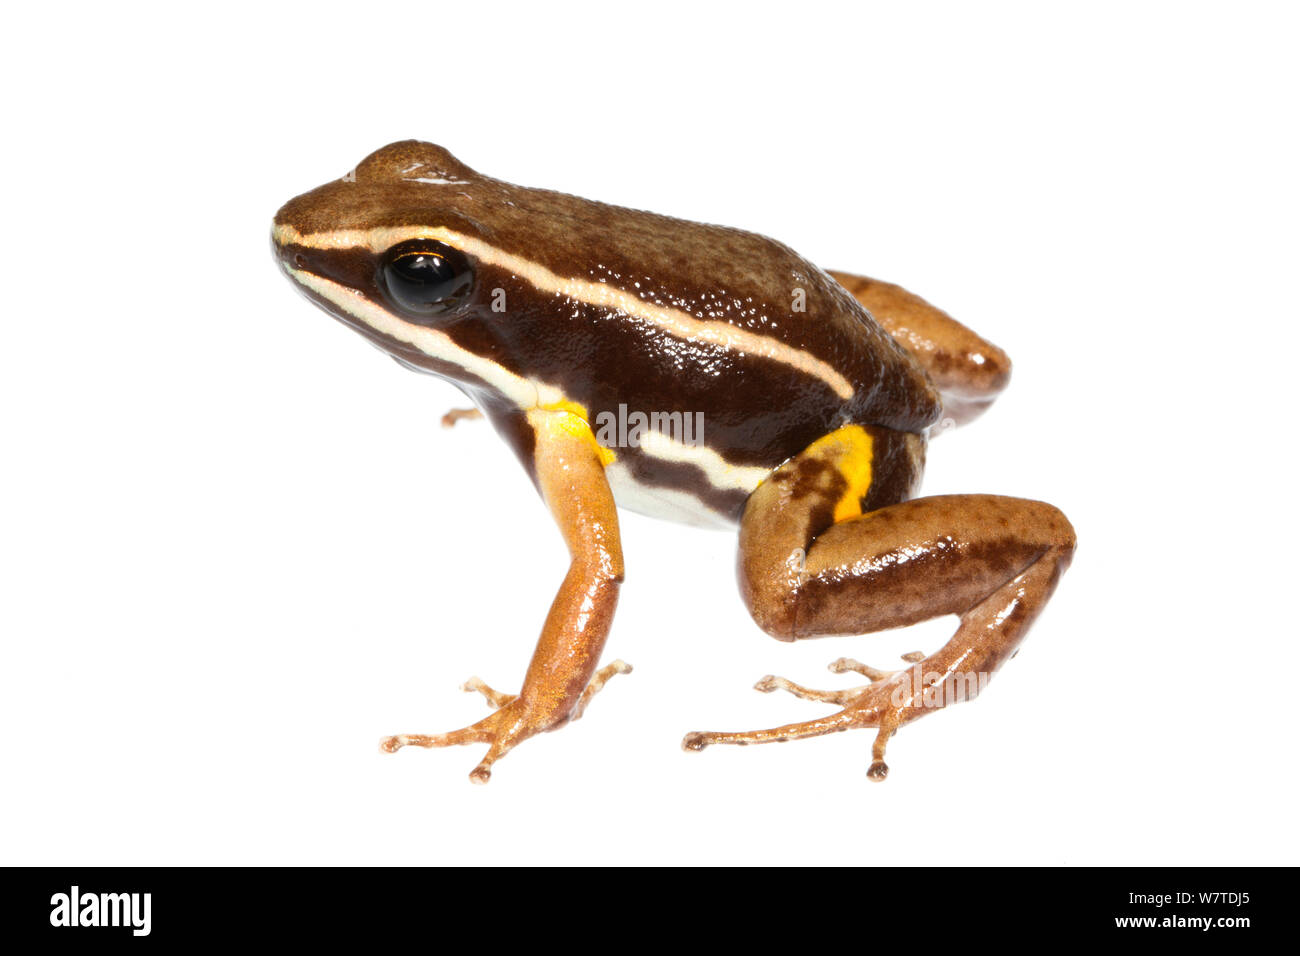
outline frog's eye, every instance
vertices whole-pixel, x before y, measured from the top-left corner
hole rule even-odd
[[[469,294],[473,283],[473,270],[467,256],[452,247],[432,240],[412,240],[389,249],[382,260],[382,282],[392,303],[417,321],[443,315],[461,304]]]

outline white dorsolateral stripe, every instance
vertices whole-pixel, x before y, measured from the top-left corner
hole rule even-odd
[[[801,350],[769,337],[738,328],[722,321],[701,320],[679,309],[655,305],[609,284],[559,276],[537,263],[504,251],[480,240],[442,227],[401,226],[303,235],[290,225],[276,225],[275,240],[282,244],[296,244],[311,248],[364,248],[380,253],[398,243],[416,238],[431,238],[457,248],[481,261],[496,265],[524,279],[540,290],[566,296],[589,304],[618,310],[645,320],[680,338],[703,342],[781,362],[822,380],[846,401],[855,394],[851,383],[827,363]]]
[[[285,267],[289,275],[301,284],[336,305],[348,314],[379,332],[411,345],[433,358],[455,365],[486,382],[521,408],[532,408],[558,404],[566,397],[553,386],[538,384],[514,374],[497,363],[462,348],[440,331],[405,322],[352,289],[309,272]],[[721,490],[742,489],[749,492],[768,475],[764,468],[733,466],[712,449],[703,445],[684,445],[659,432],[651,431],[639,437],[642,451],[651,456],[669,461],[690,463],[700,468],[715,487]]]

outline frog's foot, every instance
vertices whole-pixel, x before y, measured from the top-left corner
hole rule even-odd
[[[855,672],[871,678],[870,684],[847,689],[826,691],[810,689],[781,677],[766,676],[756,683],[755,689],[767,693],[780,689],[803,699],[835,704],[843,708],[838,712],[818,719],[761,730],[741,732],[691,732],[682,741],[683,750],[698,751],[712,744],[748,745],[800,739],[865,727],[879,728],[873,748],[873,760],[866,775],[873,781],[883,781],[889,772],[884,760],[886,743],[901,725],[917,716],[910,706],[911,668],[900,671],[888,671],[877,669],[848,658],[840,658],[828,666],[835,673]],[[914,652],[903,656],[905,660],[918,664],[925,659]]]
[[[483,418],[483,414],[478,408],[471,408],[467,409],[452,409],[445,413],[441,418],[441,425],[445,428],[452,428],[460,421],[477,420]]]
[[[555,729],[581,717],[591,700],[614,674],[629,674],[632,668],[620,659],[597,670],[569,715],[558,720],[535,708],[527,706],[521,696],[498,692],[475,676],[462,685],[462,690],[481,693],[496,710],[491,715],[472,725],[443,734],[404,734],[387,737],[380,742],[381,752],[393,753],[405,746],[432,748],[479,743],[489,744],[489,751],[470,774],[471,782],[481,784],[489,782],[493,764],[520,743],[538,733]]]

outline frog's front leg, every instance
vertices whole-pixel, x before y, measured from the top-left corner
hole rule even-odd
[[[580,716],[593,696],[612,675],[631,670],[620,660],[598,670],[597,665],[611,625],[624,570],[615,504],[596,450],[598,446],[585,420],[568,412],[533,409],[526,416],[534,437],[533,463],[538,487],[562,532],[571,556],[571,565],[550,610],[518,696],[501,694],[474,678],[464,688],[481,692],[497,710],[484,720],[459,730],[437,735],[408,734],[385,738],[380,747],[390,753],[406,745],[433,747],[474,743],[488,743],[489,751],[470,775],[473,782],[487,783],[493,763],[518,744],[538,733],[555,729]]]
[[[842,659],[831,670],[860,672],[872,682],[848,691],[818,692],[769,676],[758,683],[759,690],[786,689],[802,697],[838,704],[840,711],[820,719],[758,731],[689,734],[682,745],[693,751],[715,743],[745,744],[787,740],[862,727],[878,728],[869,777],[878,780],[885,777],[884,746],[899,726],[979,693],[989,678],[1014,653],[1052,593],[1075,550],[1075,533],[1063,513],[1043,502],[986,495],[951,495],[888,503],[872,499],[870,486],[881,481],[907,488],[906,456],[879,454],[895,444],[920,443],[919,437],[850,425],[821,440],[774,472],[752,495],[742,517],[739,564],[742,593],[756,621],[773,636],[786,640],[833,634],[860,634],[906,625],[952,612],[961,618],[956,633],[940,650],[922,659],[906,654],[911,667],[890,673]],[[873,501],[873,510],[861,513],[862,501]]]
[[[444,413],[440,420],[442,427],[447,428],[453,428],[458,422],[480,420],[485,416],[478,408],[453,408]]]

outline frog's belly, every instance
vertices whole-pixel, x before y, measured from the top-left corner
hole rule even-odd
[[[652,517],[694,526],[721,529],[733,528],[736,523],[735,519],[712,508],[691,492],[669,487],[646,484],[635,477],[624,464],[614,463],[606,468],[606,475],[618,507]]]
[[[738,523],[746,499],[769,473],[765,468],[733,466],[707,448],[688,448],[676,443],[660,445],[652,440],[644,443],[633,455],[625,452],[605,467],[606,476],[618,506],[641,514],[694,526],[731,529]]]

